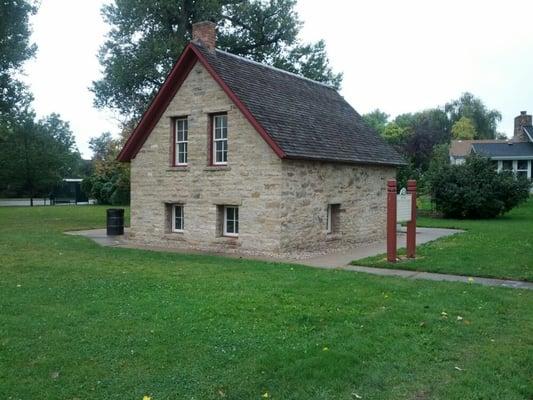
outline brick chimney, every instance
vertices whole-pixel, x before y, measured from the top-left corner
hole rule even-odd
[[[208,21],[203,21],[201,22],[193,23],[192,28],[192,41],[203,46],[209,50],[214,50],[216,46],[216,24],[212,22]]]
[[[532,126],[532,115],[527,115],[527,111],[521,111],[519,116],[515,117],[514,124],[514,131],[513,142],[527,142],[528,140],[525,133],[521,127],[528,126]]]

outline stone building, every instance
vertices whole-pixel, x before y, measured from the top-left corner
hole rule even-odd
[[[386,179],[395,177],[396,167],[403,163],[401,157],[364,123],[359,114],[330,86],[215,49],[215,24],[203,22],[193,25],[193,41],[187,45],[171,72],[119,155],[119,161],[131,162],[131,239],[141,244],[199,250],[279,255],[315,253],[381,239],[385,236]]]

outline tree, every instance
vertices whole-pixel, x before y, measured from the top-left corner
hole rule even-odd
[[[443,110],[437,108],[426,110],[412,114],[403,114],[396,117],[394,121],[398,127],[404,129],[402,136],[402,141],[398,146],[400,152],[406,156],[412,163],[415,169],[427,170],[435,145],[449,142],[450,138],[450,124],[447,115]]]
[[[473,140],[477,136],[477,132],[471,119],[467,117],[463,116],[453,124],[451,129],[453,138],[459,140]]]
[[[100,108],[109,108],[121,113],[127,121],[138,118],[145,109],[191,37],[192,22],[210,19],[218,24],[218,47],[253,60],[270,64],[311,78],[338,86],[341,80],[341,74],[334,74],[329,66],[323,42],[304,45],[299,42],[297,37],[301,24],[295,11],[295,0],[246,1],[240,0],[209,0],[203,1],[177,0],[118,0],[103,7],[103,16],[111,28],[108,38],[100,50],[99,59],[103,69],[103,78],[93,83],[92,90],[95,95],[95,105]]]
[[[26,113],[18,116],[18,121],[7,131],[0,149],[0,158],[1,182],[0,191],[15,194],[22,194],[29,195],[32,207],[34,198],[39,195],[47,196],[62,179],[78,172],[81,164],[81,158],[75,146],[75,142],[68,123],[62,121],[58,114],[52,114],[36,122],[33,113]]]
[[[379,109],[375,109],[375,110],[369,113],[362,115],[363,120],[370,126],[378,132],[379,134],[383,136],[385,128],[386,128],[388,123],[389,115]]]
[[[432,197],[438,211],[442,212],[446,218],[466,218],[470,219],[485,218],[493,218],[509,211],[529,198],[530,182],[523,176],[516,177],[511,171],[496,172],[490,159],[485,158],[474,155],[467,158],[465,164],[459,165],[442,164],[430,177],[430,184]]]
[[[30,44],[30,36],[29,17],[36,12],[36,7],[33,1],[21,0],[5,0],[0,3],[0,116],[0,122],[8,123],[5,121],[16,110],[28,105],[31,99],[24,86],[16,77],[22,63],[30,58],[35,54],[36,48],[35,44]]]
[[[500,112],[496,110],[489,110],[480,99],[475,97],[473,94],[466,92],[458,99],[450,102],[445,105],[445,110],[449,117],[450,122],[454,124],[460,120],[463,117],[469,118],[472,122],[474,126],[476,134],[474,139],[494,139],[500,136],[497,130],[497,124],[501,121],[502,117]]]
[[[97,137],[92,138],[89,143],[89,147],[93,152],[93,159],[94,169],[92,174],[82,182],[83,189],[90,197],[95,199],[101,204],[128,204],[130,200],[130,173],[129,164],[123,163],[115,160],[124,142],[124,136],[119,139],[114,139],[110,133],[106,132]]]

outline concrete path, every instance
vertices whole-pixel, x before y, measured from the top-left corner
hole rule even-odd
[[[393,269],[378,268],[358,266],[349,265],[339,269],[366,273],[383,276],[395,276],[410,279],[422,279],[436,281],[449,281],[469,283],[475,283],[488,286],[494,286],[533,290],[533,283],[529,282],[500,279],[477,277],[473,277],[458,275],[412,271],[407,270]]]
[[[106,229],[97,229],[87,230],[73,231],[63,232],[66,234],[76,236],[83,236],[88,238],[103,246],[124,246],[128,245],[128,235],[129,229],[125,227],[125,234],[117,236],[107,236]]]
[[[377,255],[386,253],[386,241],[365,245],[345,251],[332,253],[302,260],[292,260],[292,262],[322,268],[336,268],[343,267],[349,264],[353,261]],[[439,238],[463,232],[463,230],[435,228],[423,228],[417,227],[416,243],[418,245],[439,239]],[[404,230],[399,232],[398,231],[397,242],[398,249],[405,247],[406,243],[406,235]]]
[[[349,265],[352,261],[375,255],[382,254],[386,251],[386,242],[356,248],[349,251],[330,254],[302,260],[288,259],[284,260],[271,258],[266,261],[273,261],[295,263],[317,268],[332,269],[338,269],[384,276],[394,276],[409,279],[422,279],[436,281],[451,281],[469,283],[475,283],[488,286],[494,286],[533,290],[533,283],[528,282],[457,275],[423,272],[397,269],[377,268]],[[139,246],[128,242],[128,227],[123,236],[107,236],[106,229],[99,229],[65,232],[66,234],[86,237],[103,246],[136,248],[160,251],[166,251],[186,253],[182,250],[154,247]],[[429,228],[417,228],[417,244],[426,243],[433,240],[462,232],[461,230]],[[398,232],[398,249],[405,246],[405,232]],[[262,259],[258,257],[251,257],[257,259]]]

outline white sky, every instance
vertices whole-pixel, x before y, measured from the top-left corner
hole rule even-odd
[[[338,0],[300,0],[297,8],[304,25],[301,36],[304,41],[325,40],[331,63],[335,71],[344,73],[342,95],[362,114],[378,108],[392,115],[439,106],[468,90],[482,99],[488,107],[498,109],[504,115],[499,129],[512,137],[513,118],[522,110],[533,111],[533,37],[529,22],[533,13],[533,0],[503,0],[499,1],[455,0],[372,0],[360,1]],[[111,114],[93,109],[93,95],[88,89],[92,81],[99,78],[100,68],[96,55],[107,29],[100,15],[101,6],[107,0],[45,0],[33,20],[33,40],[39,46],[37,57],[26,65],[27,80],[35,97],[34,107],[40,116],[56,111],[71,124],[82,154],[89,158],[88,139],[105,131],[118,132],[118,124]]]

